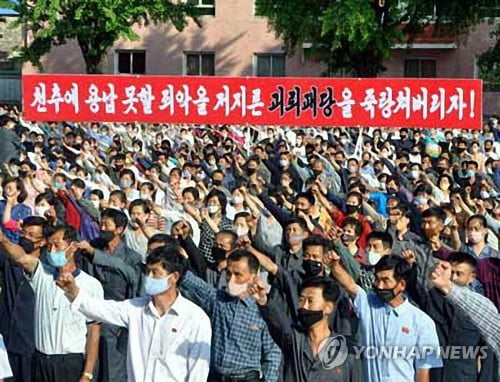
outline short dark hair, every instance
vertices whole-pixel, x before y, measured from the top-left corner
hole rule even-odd
[[[165,245],[154,250],[147,256],[146,260],[146,264],[154,264],[160,262],[165,270],[166,270],[170,273],[179,272],[179,279],[178,283],[182,280],[187,270],[187,260],[181,255],[179,251],[179,247],[174,245]]]
[[[63,239],[69,243],[78,241],[78,234],[76,230],[71,226],[63,224],[61,224],[50,228],[47,234],[47,238],[48,237],[52,236],[58,232],[63,231],[64,233]]]
[[[395,255],[388,255],[382,257],[375,266],[375,272],[390,270],[394,270],[394,278],[398,281],[404,280],[408,281],[411,271],[411,267],[406,260],[399,256]]]
[[[121,203],[125,203],[127,202],[127,198],[125,193],[121,190],[115,190],[110,193],[109,198],[110,198],[113,196],[118,196],[118,199],[119,197]]]
[[[238,240],[238,236],[237,235],[234,231],[230,230],[222,230],[217,233],[216,232],[216,236],[221,235],[225,235],[230,237],[231,239],[231,247],[233,250],[236,246]]]
[[[40,194],[39,193],[35,199],[35,204],[39,204],[41,201],[46,200],[49,205],[54,206],[56,203],[56,199],[54,195],[51,191],[47,191]]]
[[[256,256],[244,249],[238,249],[231,253],[227,259],[228,265],[233,262],[239,261],[243,259],[246,259],[251,273],[256,274],[258,273],[259,269],[259,262]]]
[[[307,288],[321,288],[323,297],[326,301],[331,302],[335,304],[339,298],[340,294],[340,289],[336,283],[332,279],[328,277],[313,277],[305,280],[301,285],[300,289],[301,291]]]
[[[157,243],[161,243],[164,245],[174,244],[177,243],[178,245],[178,240],[172,237],[171,235],[165,234],[159,233],[161,234],[156,234],[149,238],[148,243],[148,247],[153,244]]]
[[[343,222],[343,227],[349,225],[354,227],[354,231],[356,235],[357,236],[361,236],[361,235],[363,231],[363,227],[360,221],[357,219],[353,217],[347,217]]]
[[[128,223],[128,219],[126,214],[119,210],[114,209],[110,208],[105,210],[101,213],[101,221],[105,218],[109,218],[113,220],[117,228],[124,228],[124,230]]]
[[[253,215],[249,212],[247,211],[244,211],[236,213],[234,217],[234,221],[235,221],[239,218],[245,218],[245,219],[252,216]]]
[[[80,189],[85,189],[85,184],[83,180],[78,178],[74,179],[73,179],[70,184],[70,187],[76,187]]]
[[[304,239],[302,243],[302,248],[304,252],[308,246],[322,246],[325,250],[328,246],[329,242],[325,239],[322,237],[318,235],[311,235]]]
[[[315,196],[311,193],[313,192],[304,192],[297,194],[296,199],[297,201],[299,198],[303,198],[305,199],[310,203],[308,204],[314,205],[316,202]]]
[[[199,192],[197,188],[195,187],[187,187],[182,191],[182,195],[185,196],[186,193],[192,193],[194,198],[197,200],[199,199]]]
[[[136,182],[136,178],[135,174],[132,170],[128,169],[122,169],[120,172],[119,176],[120,178],[125,175],[129,175],[132,179],[133,186]]]
[[[346,199],[347,199],[352,196],[356,197],[358,199],[359,205],[360,206],[362,206],[363,202],[363,197],[360,193],[355,191],[352,191],[348,193]]]
[[[475,270],[477,266],[477,260],[472,256],[467,253],[463,252],[452,252],[449,257],[448,259],[449,263],[465,263],[469,265]]]
[[[141,199],[137,199],[133,201],[132,201],[129,206],[129,213],[131,213],[134,207],[142,207],[143,210],[145,214],[149,214],[151,213],[151,209],[149,203],[146,201]]]
[[[422,218],[427,218],[434,217],[442,222],[444,222],[446,218],[446,215],[442,208],[437,207],[433,207],[426,210],[422,213]]]
[[[284,227],[286,228],[288,226],[292,224],[297,224],[301,226],[301,227],[304,231],[308,231],[307,224],[303,218],[293,216],[286,220],[285,225]]]
[[[471,221],[475,220],[478,220],[483,228],[487,228],[488,226],[486,219],[483,215],[479,215],[478,214],[471,216],[467,219],[466,223],[466,227]]]
[[[105,199],[104,198],[104,193],[99,189],[95,189],[90,192],[90,195],[95,195],[101,200]]]
[[[370,239],[379,240],[382,242],[384,248],[388,249],[392,249],[393,242],[393,238],[392,237],[389,233],[381,231],[372,231],[367,237],[366,241],[368,242]]]
[[[23,220],[22,228],[23,227],[36,226],[40,226],[42,229],[43,236],[46,237],[47,235],[48,223],[46,219],[42,217],[36,216],[30,216]]]

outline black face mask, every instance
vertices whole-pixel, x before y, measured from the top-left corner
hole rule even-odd
[[[90,242],[91,246],[97,249],[104,250],[108,248],[110,242],[113,240],[114,236],[114,232],[110,231],[101,231],[100,235],[98,238],[94,239]]]
[[[217,187],[220,187],[222,184],[222,180],[219,179],[215,180],[216,179],[212,180],[212,184]]]
[[[356,241],[356,237],[353,235],[348,234],[344,233],[342,236],[342,240],[346,242],[352,242]]]
[[[396,294],[394,292],[394,288],[390,289],[385,289],[373,288],[374,293],[376,294],[379,299],[385,302],[389,302],[395,298],[396,296]]]
[[[359,209],[358,206],[348,205],[346,205],[346,211],[348,215],[351,215],[357,212],[358,212]]]
[[[246,173],[248,173],[246,174],[250,176],[253,175],[256,171],[256,169],[254,168],[247,168]]]
[[[315,177],[319,177],[322,173],[322,170],[313,170],[314,175]]]
[[[387,188],[387,193],[390,194],[397,194],[397,190],[393,188],[389,187],[391,188]]]
[[[304,260],[302,266],[307,276],[316,276],[320,274],[323,269],[323,264],[320,262],[315,261],[311,260]]]
[[[21,246],[26,254],[29,254],[34,252],[35,250],[33,241],[25,237],[20,237],[18,245]]]
[[[302,308],[301,307],[298,311],[298,319],[301,325],[306,329],[308,329],[323,318],[323,312],[321,311],[315,311],[309,310]]]
[[[466,150],[466,148],[458,148],[457,147],[456,152],[460,154],[465,152]]]
[[[19,170],[18,173],[19,177],[22,178],[22,179],[27,177],[28,175],[28,171],[23,170]]]
[[[226,259],[227,251],[219,247],[213,246],[211,251],[212,257],[214,260],[214,261],[218,263]]]
[[[114,169],[119,172],[120,171],[122,170],[124,166],[122,165],[116,165],[115,164]]]

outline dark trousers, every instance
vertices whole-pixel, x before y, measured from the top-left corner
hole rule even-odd
[[[84,354],[46,355],[36,351],[35,352],[32,359],[32,380],[38,382],[78,382],[83,373],[84,365]]]
[[[8,352],[8,355],[10,366],[14,377],[5,379],[5,382],[31,382],[31,370],[32,354],[22,354],[24,355]]]
[[[260,382],[264,381],[260,379],[260,372],[250,372],[245,375],[231,376],[224,376],[214,372],[210,372],[207,382]]]
[[[98,382],[127,382],[127,368],[126,364],[128,333],[122,330],[114,330],[114,328],[107,325],[102,325],[99,347],[99,365]]]

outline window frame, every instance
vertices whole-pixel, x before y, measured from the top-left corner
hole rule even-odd
[[[256,77],[286,77],[287,62],[286,61],[286,54],[281,52],[266,52],[262,53],[254,53],[253,58],[253,75]],[[270,57],[270,65],[269,63],[270,72],[268,75],[262,76],[258,75],[259,70],[258,69],[258,63],[260,57]],[[283,75],[274,75],[272,71],[273,69],[273,59],[277,56],[282,57],[284,61],[283,66]]]
[[[437,78],[437,58],[425,57],[409,57],[411,58],[406,58],[404,59],[404,63],[403,74],[404,78]],[[434,62],[434,76],[432,77],[423,77],[422,74],[422,62],[424,61],[430,61]],[[418,69],[418,76],[407,76],[407,71],[406,69],[408,60],[409,61],[418,61],[419,66]]]
[[[183,75],[188,76],[207,76],[211,77],[216,75],[216,53],[213,51],[184,51],[183,54]],[[194,55],[198,55],[199,74],[188,74],[188,56]],[[211,56],[213,59],[213,74],[203,74],[202,71],[203,64],[202,59],[203,61],[203,56]]]
[[[124,75],[145,75],[147,72],[147,53],[145,49],[116,49],[115,52],[115,61],[114,68],[115,74]],[[144,53],[144,73],[134,73],[133,70],[133,61],[134,63],[133,54]],[[121,73],[119,70],[119,66],[120,54],[129,54],[130,58],[130,73]]]

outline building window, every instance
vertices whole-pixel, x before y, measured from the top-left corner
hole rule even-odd
[[[19,66],[16,60],[9,58],[9,56],[8,52],[2,51],[0,51],[0,72],[14,72],[18,71],[18,66]]]
[[[405,59],[404,77],[423,78],[436,78],[436,59]]]
[[[255,72],[256,76],[265,77],[284,77],[286,72],[285,67],[285,54],[255,54]]]
[[[145,51],[129,51],[117,51],[117,65],[116,69],[117,73],[122,74],[145,74],[146,70],[146,55]]]
[[[185,74],[190,75],[215,76],[215,53],[185,53]]]
[[[197,8],[197,12],[195,12],[199,15],[215,15],[215,0],[188,0],[188,3],[195,6]]]

